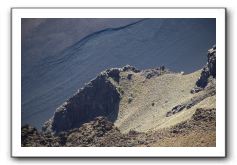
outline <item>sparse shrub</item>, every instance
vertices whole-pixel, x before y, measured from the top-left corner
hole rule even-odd
[[[152,105],[153,106],[156,104],[153,102]]]

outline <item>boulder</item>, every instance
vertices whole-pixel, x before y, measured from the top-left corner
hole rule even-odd
[[[170,73],[170,71],[163,66],[153,69],[147,69],[142,71],[144,76],[147,78],[145,79],[148,79],[162,75],[166,73]]]
[[[123,67],[122,70],[123,71],[132,71],[136,73],[140,72],[141,71],[136,68],[130,65],[127,65]]]
[[[186,105],[184,104],[180,105],[178,105],[173,108],[172,109],[171,111],[167,112],[166,117],[172,116],[173,115],[181,111],[185,108],[186,108]]]
[[[120,75],[119,75],[121,71],[121,69],[117,68],[113,68],[106,70],[106,72],[109,78],[110,77],[113,79],[115,79],[113,80],[119,83]]]

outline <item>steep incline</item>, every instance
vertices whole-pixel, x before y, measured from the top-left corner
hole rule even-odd
[[[125,92],[120,103],[119,113],[118,118],[115,124],[124,132],[128,132],[131,128],[138,131],[146,131],[149,129],[155,129],[161,127],[161,126],[166,127],[170,126],[172,118],[166,117],[166,113],[170,110],[175,106],[183,102],[190,100],[193,96],[190,92],[190,90],[194,85],[197,79],[200,74],[200,70],[196,72],[191,74],[185,75],[180,74],[182,73],[174,73],[166,74],[148,79],[141,74],[133,74],[132,80],[128,81],[122,79],[120,84],[122,88]],[[183,116],[182,121],[188,118],[191,114],[187,116]],[[124,72],[121,77],[125,77],[128,75]],[[178,120],[172,124],[174,124],[181,121]]]

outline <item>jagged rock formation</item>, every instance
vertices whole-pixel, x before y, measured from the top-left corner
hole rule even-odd
[[[143,71],[143,75],[148,79],[153,78],[151,77],[159,76],[166,73],[172,73],[170,71],[163,66],[153,69],[147,69]]]
[[[80,125],[91,120],[97,116],[106,116],[109,120],[114,121],[116,118],[116,116],[120,99],[120,92],[114,83],[119,83],[120,77],[120,71],[132,71],[136,73],[140,71],[131,66],[127,65],[121,69],[117,68],[108,69],[100,74],[94,79],[92,80],[77,92],[74,96],[70,98],[58,108],[54,114],[53,118],[46,122],[43,128],[44,131],[49,132],[54,131],[52,132],[57,132],[66,131],[71,129],[80,127]]]
[[[58,134],[48,134],[44,132],[40,134],[34,127],[26,126],[22,127],[22,146],[25,147],[31,146],[38,147],[56,147],[60,146],[69,147],[87,147],[91,146],[96,147],[107,147],[111,146],[118,147],[129,147],[136,146],[142,144],[147,144],[142,138],[138,138],[145,133],[140,133],[135,131],[131,131],[127,134],[122,134],[118,128],[111,122],[105,117],[100,116],[95,118],[91,121],[83,124],[80,128],[75,128],[70,130],[66,132],[62,132]]]
[[[114,121],[116,118],[116,116],[120,99],[120,94],[109,78],[111,78],[115,81],[119,82],[119,69],[110,69],[103,72],[99,75],[93,80],[88,83],[85,87],[80,89],[74,96],[70,98],[58,108],[54,114],[53,118],[47,122],[43,128],[45,131],[50,129],[55,132],[67,131],[71,129],[80,127],[84,123],[89,121],[98,116],[106,116],[109,120]]]
[[[69,147],[78,146],[82,146],[86,147],[91,146],[95,146],[99,147],[100,146],[107,147],[111,146],[120,147],[125,146],[129,147],[134,146],[139,144],[138,140],[132,138],[132,133],[128,134],[122,134],[118,128],[114,126],[114,124],[103,117],[97,117],[92,121],[88,123],[83,124],[80,128],[69,131],[68,135],[67,136],[67,141],[65,145],[65,146]]]
[[[98,116],[103,116],[107,117],[110,121],[115,122],[119,113],[119,106],[121,98],[124,93],[126,89],[122,89],[124,80],[132,82],[132,76],[139,75],[144,78],[148,79],[160,76],[171,72],[167,70],[164,66],[154,69],[149,69],[141,71],[130,65],[127,65],[122,68],[114,68],[108,69],[102,72],[96,78],[92,80],[82,88],[73,96],[70,98],[58,108],[56,110],[53,117],[49,121],[44,124],[43,130],[47,132],[53,132],[58,133],[63,131],[67,131],[74,128],[79,128],[83,123],[91,121],[94,118]],[[132,103],[132,94],[128,101],[130,103]],[[126,78],[122,75],[126,73]]]
[[[207,55],[208,61],[207,63],[202,70],[200,78],[198,79],[196,83],[196,87],[194,87],[191,91],[191,93],[195,93],[198,92],[207,86],[207,85],[210,80],[210,78],[216,78],[216,47],[214,44],[213,48],[208,50],[208,54]]]
[[[44,133],[40,132],[35,128],[31,126],[27,125],[26,125],[21,128],[21,145],[24,147],[42,147],[46,146],[51,147],[56,147],[61,146],[59,138],[52,135],[48,133]]]
[[[190,119],[167,129],[163,129],[155,131],[149,131],[145,133],[132,130],[127,133],[121,133],[119,129],[111,122],[106,118],[101,116],[94,119],[88,123],[84,123],[80,128],[76,128],[59,134],[53,134],[39,133],[35,128],[28,126],[22,127],[22,146],[25,147],[93,147],[140,147],[144,146],[148,147],[169,146],[177,146],[181,147],[196,146],[215,146],[216,113],[216,109],[197,109]],[[193,135],[201,137],[194,142],[192,142]],[[208,130],[209,134],[205,132]]]
[[[141,71],[139,69],[135,68],[136,67],[129,65],[127,65],[123,67],[122,70],[122,71],[126,72],[124,71],[131,71],[135,73],[139,73]]]

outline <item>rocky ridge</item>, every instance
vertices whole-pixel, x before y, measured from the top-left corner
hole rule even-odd
[[[127,65],[122,68],[114,68],[108,69],[100,73],[96,78],[92,80],[82,88],[75,94],[60,106],[56,110],[53,117],[48,121],[44,124],[43,131],[48,132],[54,132],[56,133],[69,130],[80,127],[84,123],[88,122],[98,116],[104,116],[108,118],[108,120],[113,122],[117,119],[117,115],[119,110],[119,104],[124,91],[120,89],[119,83],[121,78],[120,75],[122,73],[129,73],[127,77],[128,80],[131,79],[133,74],[140,73],[147,79],[168,73],[170,72],[163,67],[153,69],[149,69],[141,71],[130,65]]]
[[[108,78],[112,78],[115,81],[119,81],[119,69],[111,69],[103,72],[94,79],[87,84],[77,92],[74,96],[70,98],[59,107],[54,114],[53,118],[46,123],[43,129],[57,132],[66,131],[75,128],[80,127],[82,124],[91,120],[97,116],[105,116],[109,118],[109,120],[114,121],[117,116],[113,116],[118,110],[118,106],[120,99],[120,93]]]
[[[198,80],[197,79],[196,85],[191,91],[191,93],[195,93],[200,91],[206,87],[210,81],[211,81],[216,78],[216,47],[215,45],[210,49],[208,50],[207,57],[208,58],[207,63],[203,68],[201,74],[201,75]]]
[[[22,136],[21,138],[23,147],[112,147],[140,147],[144,146],[148,147],[159,146],[179,146],[186,147],[191,145],[194,146],[215,146],[215,140],[210,142],[203,137],[207,136],[206,131],[215,132],[216,118],[216,113],[215,109],[197,109],[193,115],[192,118],[167,129],[163,129],[155,131],[149,131],[145,133],[132,130],[125,134],[120,132],[120,130],[111,122],[107,118],[100,116],[95,118],[88,123],[83,124],[80,128],[76,128],[66,132],[62,132],[56,135],[49,134],[43,133],[38,132],[35,128],[28,126],[22,127]],[[190,144],[186,142],[188,140],[183,140],[181,143],[176,140],[180,138],[184,138],[191,140],[188,134],[193,133],[194,131],[196,135],[202,135],[202,138],[197,140],[198,142]]]

